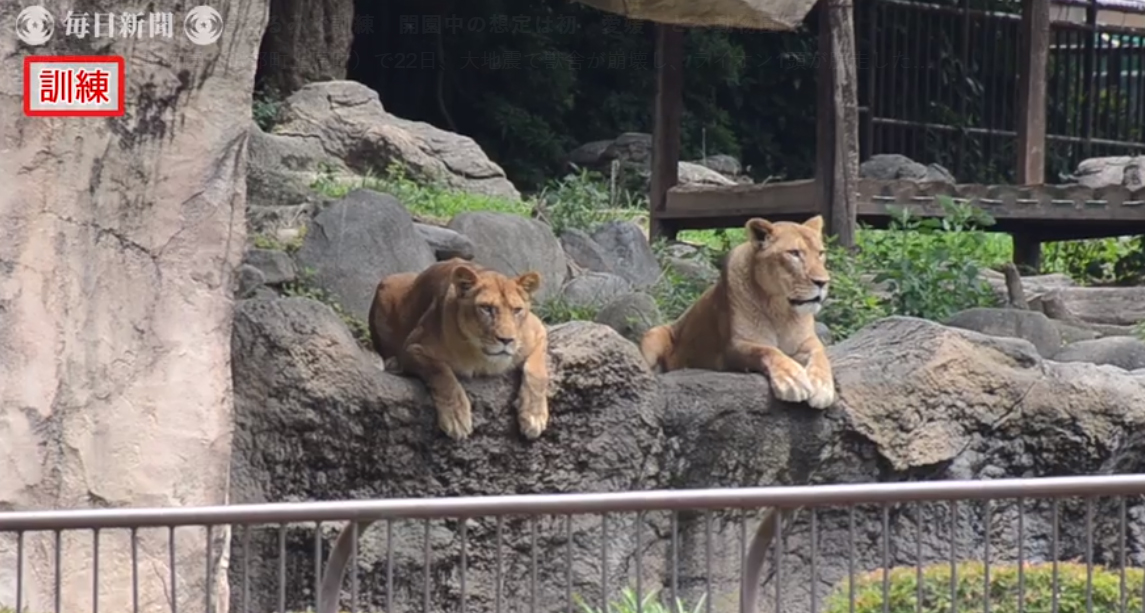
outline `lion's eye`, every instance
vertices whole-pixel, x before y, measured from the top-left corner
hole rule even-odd
[[[797,249],[793,250],[789,250],[787,253],[792,256],[797,258],[801,258],[802,256],[802,251]]]
[[[496,307],[492,305],[482,305],[480,308],[485,315],[491,316],[495,315],[496,311]]]
[[[520,307],[516,307],[513,312],[515,316],[519,316],[524,312],[524,308]]]

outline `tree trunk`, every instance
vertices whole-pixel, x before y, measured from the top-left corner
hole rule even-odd
[[[185,36],[182,11],[172,13],[172,38],[78,38],[64,33],[65,2],[44,3],[54,14],[54,35],[44,46],[26,47],[13,36],[22,1],[0,0],[0,115],[0,375],[0,510],[225,504],[227,497],[232,425],[230,354],[233,274],[244,244],[246,146],[256,54],[267,16],[267,0],[227,0],[211,3],[223,19],[220,39],[199,47]],[[126,64],[125,115],[118,117],[24,117],[21,55],[123,55]],[[16,537],[0,533],[0,610],[53,611],[55,569],[52,533],[24,534],[22,602],[16,603]],[[132,571],[128,531],[106,530],[99,533],[98,588],[100,611],[132,611]],[[61,610],[92,611],[95,564],[91,531],[66,531],[61,538]],[[139,531],[139,611],[171,611],[166,529]],[[203,528],[176,531],[177,608],[202,610],[207,593]],[[72,8],[90,13],[122,12],[123,4],[109,0],[90,0]],[[216,565],[225,557],[228,533],[217,528],[211,553]],[[226,586],[222,580],[208,588],[217,601]]]

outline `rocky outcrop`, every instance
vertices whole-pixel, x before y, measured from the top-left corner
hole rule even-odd
[[[620,179],[625,187],[642,192],[646,192],[651,175],[650,167],[652,146],[652,135],[647,133],[627,132],[614,139],[588,142],[568,153],[567,160],[570,164],[609,175],[613,162],[618,164]],[[696,162],[682,161],[678,162],[678,184],[683,185],[703,185],[724,186],[751,181],[737,173],[741,170],[738,160],[728,155],[718,155]],[[724,170],[731,170],[736,174],[727,174]]]
[[[829,348],[840,392],[840,403],[826,412],[774,400],[762,375],[687,371],[654,376],[642,365],[636,346],[605,326],[575,321],[550,330],[552,423],[541,439],[529,443],[519,435],[511,407],[516,377],[465,383],[474,403],[475,436],[462,445],[439,433],[424,388],[418,381],[382,372],[378,359],[358,347],[330,309],[306,299],[243,300],[236,315],[233,348],[238,415],[233,480],[235,501],[578,492],[810,483],[848,483],[1140,471],[1140,430],[1145,424],[1145,375],[1107,366],[1046,361],[1029,341],[985,335],[912,318],[888,318]],[[714,610],[736,610],[741,535],[753,533],[757,513],[678,514],[674,539],[671,513],[643,514],[637,550],[636,516],[610,514],[604,538],[599,517],[538,517],[534,559],[531,521],[505,517],[501,549],[496,548],[497,523],[491,517],[465,520],[466,607],[472,611],[491,611],[498,558],[503,578],[502,608],[528,606],[533,559],[537,560],[538,606],[541,611],[565,610],[566,580],[576,594],[596,603],[604,575],[613,594],[633,584],[638,554],[644,590],[667,586],[675,563],[682,597],[692,603],[710,582]],[[449,609],[460,604],[461,529],[455,520],[393,523],[393,612],[421,610],[425,535],[429,534],[432,609]],[[776,575],[782,579],[783,612],[807,613],[810,588],[822,599],[846,575],[851,534],[845,508],[817,511],[817,583],[810,582],[810,512],[799,512],[784,529],[783,573],[766,572],[765,594],[774,594]],[[917,538],[927,562],[948,560],[949,505],[898,505],[888,508],[886,532],[879,508],[855,509],[856,570],[869,570],[882,565],[882,534],[890,538],[889,563],[913,564]],[[300,610],[312,603],[314,533],[302,527],[288,529],[287,608]],[[360,602],[384,607],[386,568],[386,525],[364,532],[358,565]],[[254,610],[277,606],[277,533],[257,536],[250,562]],[[981,504],[961,504],[956,529],[960,557],[981,557],[985,542]],[[991,561],[1014,561],[1014,501],[994,502]],[[1026,505],[1026,560],[1048,558],[1049,510],[1044,503],[1030,501]],[[1076,556],[1084,545],[1077,502],[1062,501],[1062,558]],[[1115,542],[1103,537],[1094,545],[1097,560],[1113,561]],[[1145,537],[1131,531],[1127,545],[1138,564]],[[1098,514],[1098,526],[1111,527],[1115,513]],[[776,611],[770,596],[760,610]],[[1145,513],[1131,500],[1130,514]]]
[[[936,163],[926,165],[916,162],[908,157],[900,154],[875,154],[859,165],[859,178],[886,180],[940,181],[952,184],[956,183],[955,178],[946,168]]]
[[[1122,186],[1133,190],[1141,188],[1145,183],[1145,178],[1142,173],[1145,162],[1145,156],[1115,156],[1109,157],[1092,158],[1081,161],[1071,177],[1081,185],[1092,188],[1098,188],[1112,186]]]
[[[290,94],[310,83],[345,79],[348,65],[351,59],[351,44],[355,33],[368,34],[373,32],[355,32],[354,4],[352,0],[322,0],[317,2],[301,0],[270,0],[269,19],[258,55],[260,79],[282,94]]]
[[[267,0],[212,2],[226,24],[217,43],[199,47],[183,41],[182,22],[187,6],[151,6],[155,10],[174,10],[176,39],[78,38],[63,33],[63,3],[47,3],[58,20],[53,40],[41,47],[24,47],[15,37],[17,13],[29,3],[0,0],[0,149],[0,379],[0,509],[22,511],[86,507],[225,505],[232,424],[230,341],[232,295],[244,239],[246,149],[255,57],[266,19]],[[60,55],[126,55],[125,114],[114,118],[24,117],[21,56]],[[227,589],[219,553],[229,549],[229,530],[219,528],[208,550],[201,530],[181,530],[175,535],[174,569],[169,568],[166,530],[141,530],[139,536],[138,612],[147,613],[202,607]],[[27,611],[94,611],[93,580],[97,567],[90,533],[63,534],[59,592],[55,588],[54,538],[50,531],[23,534],[22,608]],[[98,544],[98,602],[105,611],[133,610],[131,550],[128,531],[103,531]],[[16,610],[16,536],[3,533],[0,548],[0,609]],[[93,0],[75,8],[102,14],[122,13],[123,3]],[[223,581],[206,586],[207,567]]]

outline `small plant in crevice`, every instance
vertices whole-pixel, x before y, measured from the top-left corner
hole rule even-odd
[[[299,271],[296,280],[284,284],[282,288],[284,294],[288,296],[309,298],[327,305],[337,314],[360,345],[366,348],[371,348],[369,328],[367,323],[345,309],[338,300],[327,291],[313,284],[314,271],[310,267]]]
[[[268,132],[280,121],[283,102],[282,96],[272,87],[266,87],[255,91],[252,100],[252,118],[263,132]]]
[[[600,306],[574,304],[562,296],[556,296],[534,304],[531,311],[547,325],[553,325],[573,321],[594,321],[600,310]]]

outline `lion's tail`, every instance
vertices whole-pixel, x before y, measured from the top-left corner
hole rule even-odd
[[[666,359],[671,352],[674,342],[670,325],[659,325],[648,330],[641,339],[640,348],[643,357],[649,368],[655,372],[663,372],[667,370]]]
[[[351,521],[341,531],[329,556],[321,584],[321,594],[316,613],[338,613],[341,588],[356,540],[373,521],[363,521],[357,522]]]

